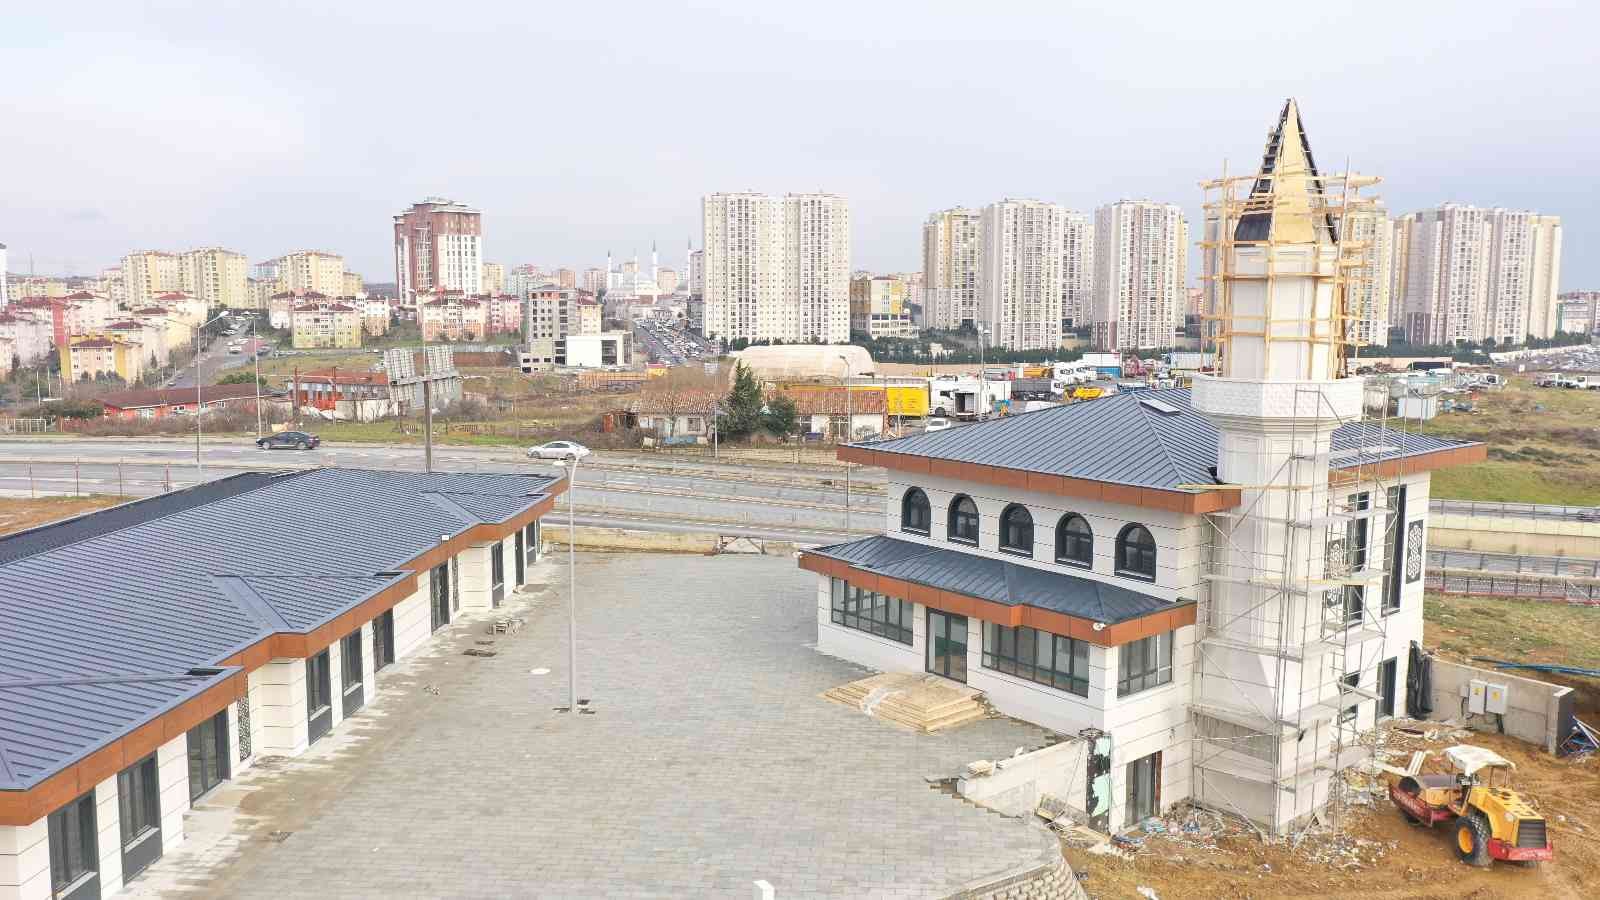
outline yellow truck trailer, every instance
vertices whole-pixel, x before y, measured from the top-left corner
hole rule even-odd
[[[920,418],[927,416],[929,408],[929,395],[928,384],[924,381],[918,384],[897,384],[892,382],[886,386],[882,384],[852,384],[851,390],[861,392],[872,392],[882,394],[887,390],[886,403],[886,411],[889,416],[896,416]]]

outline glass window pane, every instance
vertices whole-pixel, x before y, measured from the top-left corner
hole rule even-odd
[[[1089,670],[1089,645],[1086,641],[1071,640],[1072,647],[1073,665],[1071,670],[1074,676],[1085,679]]]
[[[1046,633],[1039,633],[1036,647],[1036,664],[1043,670],[1048,670],[1054,667],[1054,649],[1055,637]]]

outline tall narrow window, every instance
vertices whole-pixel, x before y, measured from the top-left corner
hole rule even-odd
[[[504,546],[503,542],[497,540],[490,548],[491,588],[491,606],[499,606],[504,597],[505,585],[505,569]]]
[[[227,721],[227,713],[226,709],[203,721],[187,733],[189,792],[191,803],[229,777],[229,753]]]
[[[1031,515],[1025,507],[1019,504],[1012,504],[1003,511],[1000,521],[1000,533],[999,546],[1002,551],[1019,555],[1031,556],[1033,551],[1033,523]]]
[[[1406,546],[1406,485],[1399,485],[1386,489],[1387,516],[1385,521],[1388,556],[1382,588],[1381,612],[1385,615],[1398,611],[1401,605],[1401,594],[1404,581]]]
[[[1070,513],[1061,518],[1056,528],[1056,561],[1076,566],[1091,567],[1093,563],[1093,535],[1091,527],[1081,515]]]
[[[431,629],[437,630],[450,621],[451,607],[451,586],[450,565],[448,560],[431,570],[429,579],[430,587]]]
[[[967,495],[957,495],[950,504],[948,518],[948,540],[955,542],[977,544],[979,531],[979,515],[975,502]]]
[[[1156,563],[1157,549],[1152,535],[1143,525],[1131,524],[1124,528],[1117,538],[1116,568],[1117,574],[1153,581],[1156,576]]]
[[[396,658],[394,628],[394,612],[391,608],[373,620],[374,670],[378,671],[393,663]]]
[[[359,627],[340,641],[341,653],[342,715],[348,717],[360,709],[364,704],[363,666],[361,631]]]
[[[918,488],[911,488],[904,493],[902,500],[902,531],[925,535],[929,534],[930,526],[930,504],[925,492]]]
[[[92,790],[49,815],[48,820],[48,839],[51,868],[51,880],[53,896],[64,897],[87,887],[91,881],[97,880],[98,860],[94,794]],[[98,889],[86,891],[86,895],[98,896]]]

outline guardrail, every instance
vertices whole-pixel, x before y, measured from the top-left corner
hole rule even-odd
[[[1581,558],[1525,556],[1453,550],[1429,550],[1425,584],[1428,590],[1445,594],[1504,597],[1548,600],[1600,606],[1600,560]]]
[[[1430,513],[1435,515],[1444,514],[1549,519],[1588,522],[1600,522],[1600,507],[1547,505],[1526,503],[1440,499],[1430,499]]]

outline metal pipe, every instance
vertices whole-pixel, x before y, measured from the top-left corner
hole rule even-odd
[[[580,457],[575,453],[570,456],[571,466],[569,473],[568,495],[569,531],[569,708],[575,715],[578,711],[577,682],[577,647],[575,549],[576,545],[575,520],[576,479]]]

